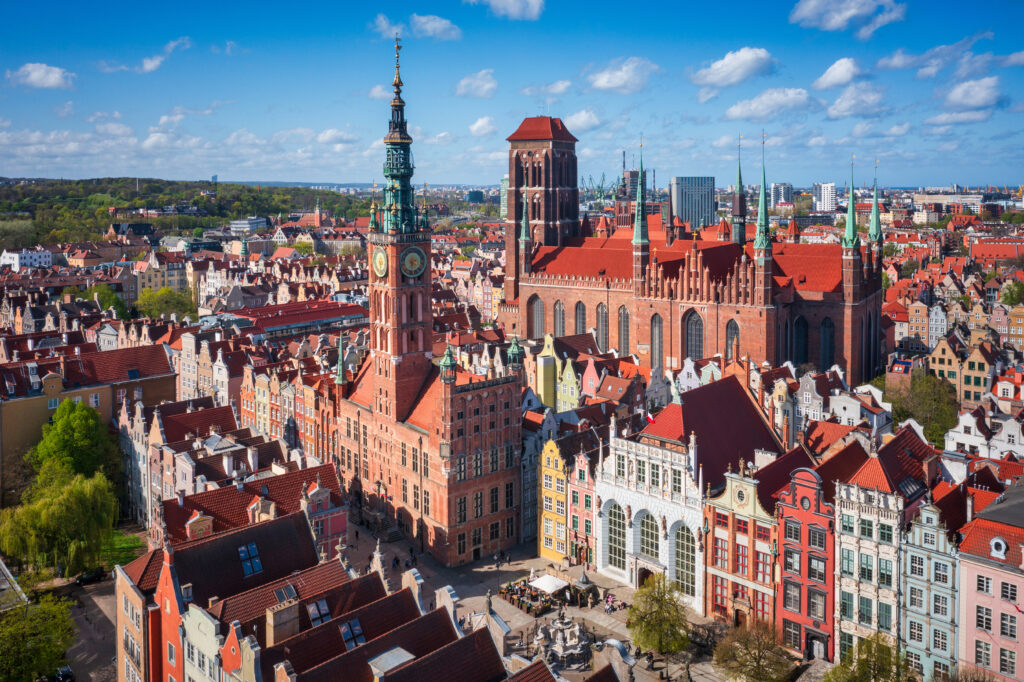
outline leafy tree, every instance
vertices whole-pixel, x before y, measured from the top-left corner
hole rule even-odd
[[[202,239],[204,235],[204,231],[202,227],[197,227],[192,230],[192,236],[197,239]]]
[[[296,242],[292,245],[296,252],[303,256],[308,256],[312,255],[314,251],[313,244],[309,242]]]
[[[959,407],[955,390],[951,384],[921,369],[914,369],[911,378],[911,386],[909,391],[897,390],[892,392],[891,398],[893,405],[894,418],[897,422],[912,418],[923,426],[926,438],[939,448],[943,446],[946,432],[956,425]]]
[[[900,267],[900,275],[902,279],[913,277],[911,276],[921,268],[919,262],[913,259],[909,259]]]
[[[180,316],[186,315],[195,316],[196,309],[190,295],[181,292],[177,292],[168,287],[163,287],[158,290],[142,289],[135,306],[141,315],[151,318],[158,318],[162,315],[176,313]]]
[[[112,485],[101,472],[89,477],[74,473],[67,464],[57,459],[45,462],[35,483],[26,491],[21,506],[0,510],[0,550],[21,565],[50,566],[67,576],[95,566],[118,518],[118,502]]]
[[[910,679],[910,669],[906,659],[880,633],[860,641],[853,652],[825,675],[824,682],[902,682]]]
[[[682,602],[682,594],[677,584],[667,579],[664,574],[656,574],[649,577],[642,587],[635,592],[633,604],[629,607],[629,621],[634,640],[639,647],[648,650],[653,650],[661,654],[670,654],[679,652],[688,646],[688,623],[686,609]]]
[[[90,476],[99,471],[112,481],[119,480],[121,461],[117,443],[95,409],[84,404],[66,398],[53,414],[52,423],[42,425],[42,439],[26,455],[26,459],[37,473],[41,473],[46,463],[54,461],[64,464],[72,473]]]
[[[883,272],[882,285],[883,289],[887,289],[891,287],[892,283],[890,279],[888,274]]]
[[[118,319],[123,320],[130,318],[128,308],[124,301],[112,290],[108,284],[101,282],[90,288],[83,297],[88,298],[96,296],[99,304],[104,310],[113,308],[117,314]]]
[[[899,253],[899,249],[898,245],[892,242],[890,242],[883,245],[883,257],[891,257],[896,255]]]
[[[734,677],[752,682],[774,682],[786,680],[793,665],[792,658],[777,644],[778,640],[775,629],[766,623],[756,622],[748,627],[732,629],[715,649],[714,663]]]
[[[1010,280],[1003,288],[1001,296],[1001,302],[1006,305],[1013,306],[1024,303],[1024,283],[1018,280]]]
[[[3,664],[0,668],[0,682],[19,682],[36,679],[43,675],[51,674],[64,662],[65,652],[75,639],[75,626],[70,613],[70,601],[46,595],[37,603],[19,607],[0,615],[0,660]]]

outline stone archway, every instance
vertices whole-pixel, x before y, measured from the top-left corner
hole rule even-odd
[[[651,578],[654,574],[651,570],[645,567],[639,567],[637,573],[637,580],[636,584],[637,588],[641,587],[645,584],[647,580]]]

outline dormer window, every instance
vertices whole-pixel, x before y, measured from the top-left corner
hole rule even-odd
[[[262,564],[260,560],[256,543],[253,542],[238,548],[243,570],[243,574],[247,577],[262,571]]]
[[[990,540],[990,555],[994,558],[1002,560],[1006,560],[1006,552],[1008,548],[1006,541],[999,537],[995,537]]]

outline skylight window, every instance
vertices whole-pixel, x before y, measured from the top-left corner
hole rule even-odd
[[[308,603],[306,607],[312,626],[315,627],[330,620],[331,616],[325,599],[321,599],[315,602]],[[348,646],[348,640],[346,640],[346,646]],[[358,623],[356,620],[356,627],[358,627]],[[344,635],[344,625],[342,631]]]
[[[249,576],[262,571],[262,564],[260,560],[256,543],[252,542],[247,545],[240,546],[238,549],[242,565],[244,576]]]
[[[354,619],[340,625],[341,632],[347,650],[351,650],[357,646],[366,643],[365,637],[358,619]]]
[[[294,599],[296,596],[296,592],[294,588],[291,584],[288,584],[283,587],[275,590],[274,593],[279,603],[283,602],[289,599]]]
[[[139,379],[139,373],[138,369],[127,369],[127,375],[128,379]]]

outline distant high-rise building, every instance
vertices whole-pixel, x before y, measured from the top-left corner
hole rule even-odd
[[[623,170],[623,186],[625,189],[625,197],[632,199],[636,197],[637,189],[641,173],[643,173],[643,185],[646,192],[646,171],[642,171],[635,169]]]
[[[836,210],[837,204],[836,186],[834,182],[829,183],[813,183],[813,210],[830,212]]]
[[[507,174],[500,180],[500,216],[503,220],[507,218],[508,202],[508,193],[509,177]]]
[[[770,187],[771,193],[771,208],[775,208],[781,203],[790,204],[793,202],[793,186],[789,183],[771,183]]]
[[[670,198],[674,214],[684,222],[689,222],[692,230],[715,223],[714,181],[714,177],[692,177],[673,177],[670,182]]]

